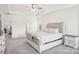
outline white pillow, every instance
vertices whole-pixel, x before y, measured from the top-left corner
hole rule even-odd
[[[45,32],[56,33],[60,32],[59,31],[59,29],[57,28],[48,28],[50,29],[46,29]]]
[[[50,28],[49,30],[48,28],[48,32],[58,33],[59,31],[59,29],[57,28]]]

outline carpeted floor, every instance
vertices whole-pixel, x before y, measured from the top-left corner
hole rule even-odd
[[[28,38],[24,37],[13,39],[9,36],[6,36],[6,47],[5,54],[39,54],[37,51],[28,44],[26,43],[26,39]],[[57,46],[53,48],[47,50],[42,53],[43,54],[79,54],[79,49],[74,49],[70,47],[62,45],[58,45],[60,46]]]

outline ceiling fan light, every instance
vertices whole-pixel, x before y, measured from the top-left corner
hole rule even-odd
[[[32,8],[34,9],[38,7],[37,6],[36,4],[32,4]]]
[[[35,8],[33,9],[32,7],[32,11],[36,12],[38,10]]]
[[[34,13],[37,9],[37,8],[36,4],[32,4],[32,10]]]

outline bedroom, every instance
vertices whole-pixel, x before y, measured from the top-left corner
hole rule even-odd
[[[79,51],[79,48],[78,50],[79,42],[78,44],[79,40],[78,38],[79,36],[79,5],[75,4],[29,4],[31,5],[23,4],[4,4],[0,5],[0,11],[2,23],[2,27],[3,33],[4,31],[3,29],[6,28],[6,32],[8,33],[4,34],[6,36],[5,39],[5,54],[25,54],[23,53],[28,54],[40,54],[38,53],[47,54],[73,54],[77,53],[78,55]],[[26,43],[28,39],[27,38],[29,35],[31,39],[31,37],[32,36],[30,35],[34,35],[33,37],[32,38],[37,38],[36,37],[39,36],[43,37],[43,35],[42,34],[46,35],[44,36],[46,37],[42,40],[45,40],[43,45],[42,46],[42,48],[40,48],[41,46],[37,46],[35,43],[34,45],[30,43],[34,43],[33,42],[29,42],[30,44]],[[57,34],[53,36],[55,37],[56,35],[58,39],[59,39],[61,40],[56,43],[52,43],[51,39],[50,38],[51,37],[52,39],[51,34],[54,32],[58,32],[56,33],[61,32],[62,34],[63,35],[58,34],[61,36],[58,38]],[[45,42],[47,37],[48,38],[51,40],[50,41],[46,42]],[[43,43],[37,43],[40,42],[36,39],[39,42],[35,42],[39,45],[40,45]],[[45,34],[48,32],[50,32],[49,34]],[[45,46],[44,44],[49,44]],[[42,32],[46,32],[44,33],[40,33]],[[64,42],[62,41],[66,41],[66,43]],[[67,40],[64,39],[67,38]],[[38,33],[35,32],[40,32]],[[41,38],[40,40],[42,41]],[[71,41],[73,40],[74,42]],[[55,46],[53,45],[56,44]],[[38,35],[39,34],[41,35]],[[35,37],[34,36],[37,36]],[[63,39],[60,39],[61,38]]]

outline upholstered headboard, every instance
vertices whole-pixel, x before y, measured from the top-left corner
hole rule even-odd
[[[48,28],[46,29],[54,28],[58,28],[59,29],[59,33],[63,33],[63,24],[65,23],[61,22],[56,22],[58,23],[48,23],[46,27]]]

